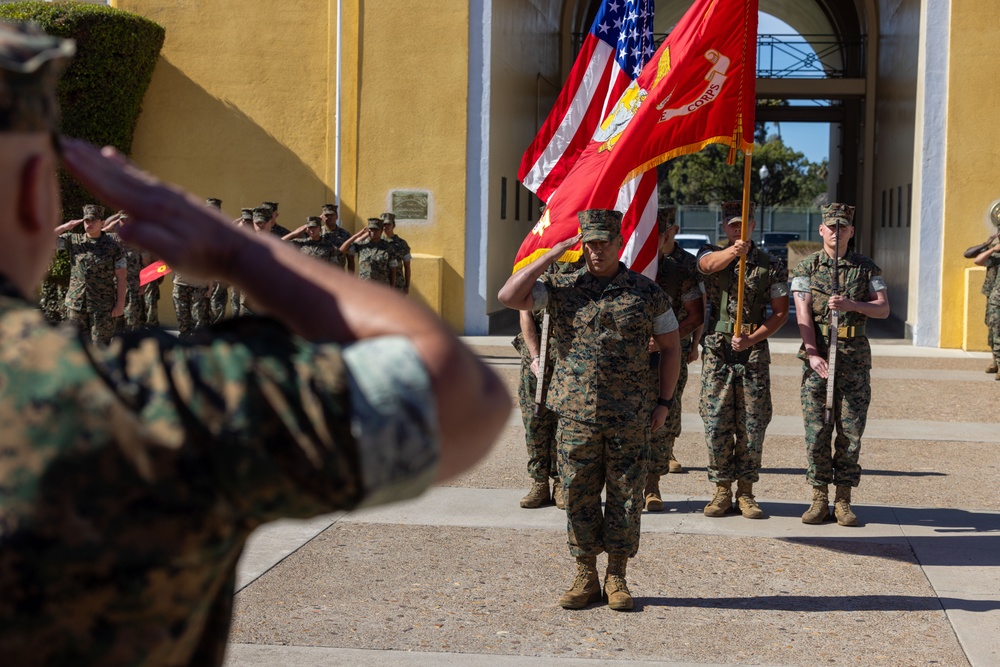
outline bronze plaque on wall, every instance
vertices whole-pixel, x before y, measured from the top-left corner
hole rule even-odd
[[[398,220],[428,220],[428,211],[429,193],[418,191],[391,191],[391,209]]]

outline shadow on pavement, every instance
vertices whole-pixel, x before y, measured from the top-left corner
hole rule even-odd
[[[973,612],[988,612],[1000,609],[1000,601],[896,595],[852,596],[813,596],[791,595],[787,596],[766,596],[743,598],[701,598],[635,597],[635,612],[641,611],[646,607],[668,607],[715,608],[744,610],[810,612],[818,613],[840,611],[923,611],[958,610]]]
[[[948,476],[947,473],[932,471],[901,471],[891,470],[863,469],[863,475],[883,476],[890,477],[941,477]],[[804,468],[763,468],[758,472],[762,475],[768,474],[787,475],[800,475],[805,477],[807,470]],[[706,473],[706,467],[689,467],[685,466],[685,473]]]

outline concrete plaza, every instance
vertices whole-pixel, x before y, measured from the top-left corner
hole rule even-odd
[[[553,506],[527,511],[517,505],[528,485],[521,418],[515,412],[490,457],[471,473],[408,504],[299,522],[277,522],[257,531],[241,561],[228,665],[467,665],[589,667],[600,665],[930,665],[987,667],[1000,664],[1000,490],[997,486],[1000,439],[1000,383],[984,372],[987,355],[915,348],[894,340],[874,340],[873,398],[862,455],[863,479],[854,496],[860,527],[806,526],[799,519],[808,502],[799,396],[801,363],[793,357],[798,344],[789,336],[772,341],[774,417],[765,443],[763,472],[755,491],[768,519],[753,522],[736,515],[711,520],[700,512],[713,491],[705,476],[706,453],[697,406],[700,364],[694,364],[684,402],[684,431],[674,450],[687,472],[663,479],[666,512],[643,515],[641,549],[627,576],[637,609],[621,614],[600,603],[579,611],[563,611],[555,601],[572,580],[575,567],[566,547],[565,514]],[[507,337],[469,340],[515,390],[520,366]]]

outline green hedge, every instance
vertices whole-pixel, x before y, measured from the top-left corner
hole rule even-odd
[[[71,60],[59,86],[59,98],[62,110],[61,132],[65,135],[86,140],[99,145],[111,145],[127,155],[131,152],[134,131],[141,109],[142,101],[151,79],[166,33],[161,26],[145,18],[105,6],[67,2],[43,2],[35,0],[0,4],[0,19],[37,22],[48,34],[77,40],[77,55]],[[58,253],[51,267],[42,296],[46,312],[58,319],[52,305],[61,301],[61,290],[68,282],[69,267],[64,253]],[[93,197],[64,172],[60,175],[64,220],[81,217],[83,204],[93,202]]]

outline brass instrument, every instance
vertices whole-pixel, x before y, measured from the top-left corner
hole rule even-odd
[[[991,205],[987,213],[987,218],[994,226],[998,228],[998,232],[989,238],[982,244],[968,248],[963,254],[965,258],[970,259],[974,258],[983,252],[997,241],[1000,237],[1000,199]]]

